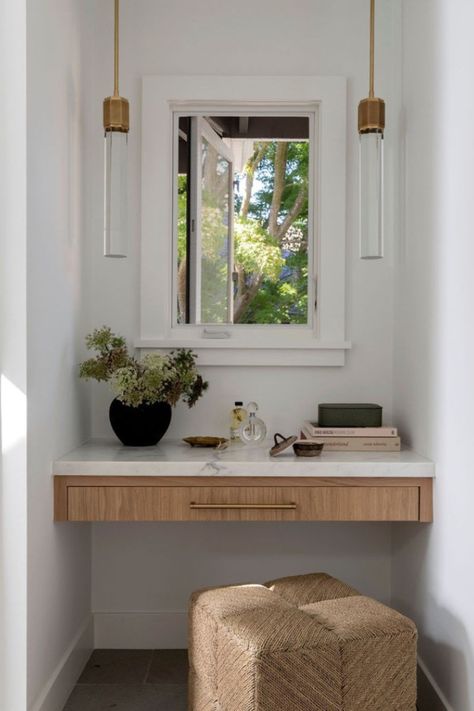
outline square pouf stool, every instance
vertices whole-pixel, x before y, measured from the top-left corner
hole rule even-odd
[[[189,652],[190,664],[189,711],[416,711],[416,654],[417,632],[413,622],[387,606],[362,595],[346,584],[325,574],[318,573],[276,580],[262,585],[241,585],[197,591],[192,595],[189,616]]]

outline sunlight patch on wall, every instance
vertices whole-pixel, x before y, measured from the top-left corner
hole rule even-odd
[[[1,443],[2,455],[8,452],[25,439],[26,435],[27,400],[26,394],[15,385],[2,373],[0,380]]]

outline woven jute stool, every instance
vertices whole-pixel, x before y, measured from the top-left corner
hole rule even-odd
[[[413,622],[387,606],[362,595],[344,583],[323,573],[307,575],[279,579],[260,585],[240,585],[196,591],[191,598],[189,626],[190,692],[189,711],[416,711],[416,654],[417,632]]]

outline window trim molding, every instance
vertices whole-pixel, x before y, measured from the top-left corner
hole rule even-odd
[[[150,76],[143,79],[142,108],[142,210],[140,322],[140,335],[135,344],[137,348],[148,350],[187,346],[197,351],[201,365],[344,365],[346,350],[352,346],[345,338],[346,148],[346,81],[345,77],[279,76]],[[318,309],[316,330],[305,326],[249,326],[231,325],[225,338],[188,335],[181,328],[172,328],[173,248],[173,111],[193,103],[209,105],[215,102],[216,106],[241,104],[276,107],[301,105],[306,111],[311,104],[318,107],[318,130],[316,152],[319,168],[314,182],[316,213],[314,232],[318,237],[317,299]],[[227,332],[224,326],[214,330]]]

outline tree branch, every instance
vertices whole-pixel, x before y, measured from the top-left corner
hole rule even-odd
[[[304,182],[300,187],[298,194],[292,207],[277,230],[277,236],[280,241],[283,238],[290,227],[299,215],[303,207],[307,194],[307,186]]]

